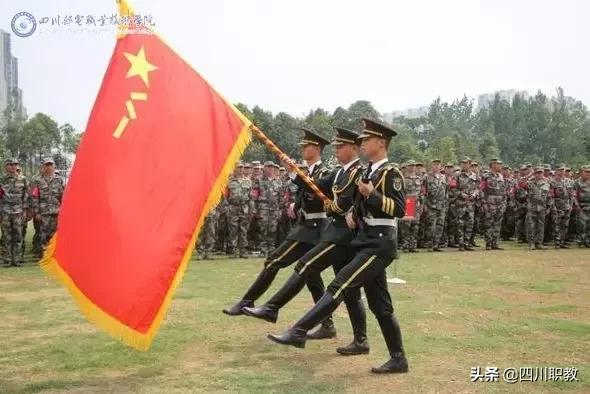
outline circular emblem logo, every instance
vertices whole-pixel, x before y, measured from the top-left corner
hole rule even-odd
[[[22,37],[28,37],[32,35],[35,31],[37,26],[37,22],[33,15],[27,12],[18,12],[13,18],[11,24],[12,30],[17,36]]]

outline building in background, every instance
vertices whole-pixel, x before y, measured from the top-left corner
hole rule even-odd
[[[495,99],[497,94],[501,100],[507,101],[511,103],[516,95],[520,96],[520,98],[524,100],[528,100],[530,94],[526,91],[520,91],[512,89],[510,90],[503,90],[497,91],[493,93],[479,94],[478,99],[477,110],[488,108],[491,106]]]
[[[14,112],[12,115],[17,116],[24,117],[25,111],[23,104],[23,95],[18,83],[18,59],[12,55],[11,40],[11,34],[1,29],[0,30],[0,126],[5,120],[5,112],[7,108],[12,108]]]

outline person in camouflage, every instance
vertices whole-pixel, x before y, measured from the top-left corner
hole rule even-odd
[[[0,206],[1,218],[0,223],[3,235],[3,249],[4,253],[3,258],[5,267],[22,265],[24,258],[22,247],[23,240],[22,235],[23,223],[31,217],[30,208],[29,192],[27,181],[22,175],[18,175],[16,171],[18,163],[17,159],[8,159],[6,162],[6,174],[0,181]]]
[[[260,217],[259,210],[260,186],[263,176],[262,171],[263,167],[260,161],[254,161],[251,163],[252,167],[252,172],[250,177],[252,185],[250,192],[251,208],[249,216],[250,220],[247,232],[248,245],[247,249],[254,254],[258,254],[260,251]]]
[[[22,238],[23,240],[22,245],[22,249],[21,254],[24,256],[26,245],[26,237],[28,225],[30,218],[26,216],[22,227]],[[35,224],[35,232],[33,238],[33,249],[36,243],[38,245],[39,233],[38,226]],[[23,176],[27,182],[30,187],[31,183],[22,172],[20,165],[18,165],[16,170],[18,176]],[[41,250],[40,248],[39,246],[39,250]]]
[[[406,194],[406,198],[412,198],[416,200],[415,212],[414,219],[406,218],[400,221],[401,226],[404,237],[404,242],[403,249],[413,253],[417,252],[417,248],[419,225],[421,210],[421,205],[419,202],[419,197],[422,183],[422,179],[417,174],[414,160],[409,160],[406,165],[406,171],[404,179],[404,187]]]
[[[432,170],[423,180],[421,193],[426,209],[426,231],[432,235],[432,251],[441,252],[441,238],[444,225],[445,212],[447,196],[447,182],[445,177],[441,172],[441,161],[435,158],[432,162]]]
[[[454,181],[456,174],[455,166],[451,163],[447,163],[444,171],[447,181],[447,204],[444,228],[444,234],[442,238],[442,244],[452,248],[458,247],[457,233],[458,221],[456,203],[456,194],[451,193],[450,186]]]
[[[513,177],[511,169],[508,165],[504,164],[502,168],[502,175],[505,181],[506,201],[506,208],[505,210],[501,228],[501,237],[503,241],[511,241],[515,233],[516,217],[516,179]]]
[[[575,194],[578,205],[578,222],[579,244],[581,246],[590,247],[590,166],[586,165],[581,168],[580,178],[576,181],[575,188]]]
[[[553,229],[555,248],[569,248],[566,244],[566,237],[569,226],[570,217],[572,208],[572,203],[574,191],[571,183],[564,177],[566,168],[565,164],[562,164],[556,171],[555,177],[551,182],[551,189],[553,194],[555,209],[554,231]]]
[[[264,162],[264,176],[258,181],[256,195],[259,230],[260,250],[265,258],[274,249],[275,245],[277,227],[280,217],[280,204],[282,183],[277,175],[278,165],[271,161]]]
[[[543,167],[536,167],[533,178],[529,179],[526,185],[528,191],[527,202],[527,227],[528,233],[529,249],[545,249],[542,244],[544,236],[545,222],[547,211],[552,209],[553,205],[550,182],[543,176],[544,171]]]
[[[484,227],[486,242],[486,250],[500,250],[504,249],[499,244],[500,233],[502,220],[506,205],[506,185],[503,177],[500,171],[502,163],[499,159],[492,159],[490,162],[490,171],[483,176],[480,186],[481,191],[483,195],[484,221]]]
[[[288,209],[291,204],[295,202],[295,197],[297,193],[297,186],[293,183],[291,181],[285,168],[281,166],[280,171],[280,180],[281,184],[279,209],[280,213],[275,242],[275,247],[277,247],[285,240],[287,235],[291,230],[294,224],[294,220],[289,217],[288,213]],[[305,168],[300,168],[305,172]]]
[[[249,172],[246,168],[250,168],[250,164],[244,164],[241,172],[239,166],[233,177],[230,180],[228,184],[228,215],[229,233],[228,240],[230,253],[235,258],[247,258],[246,252],[247,246],[247,233],[249,228],[250,216],[252,209],[252,203],[250,199],[250,192],[252,185]]]
[[[44,158],[41,177],[37,178],[31,189],[31,203],[34,217],[40,222],[39,240],[42,250],[46,249],[49,242],[57,229],[57,220],[64,189],[64,180],[55,174],[55,165],[52,158]]]
[[[215,248],[215,238],[217,230],[217,224],[219,220],[219,216],[218,207],[213,207],[206,217],[200,233],[199,238],[197,242],[197,249],[199,253],[199,258],[206,260],[210,260],[213,252]]]
[[[483,199],[480,191],[478,197],[474,203],[474,223],[473,228],[470,239],[468,243],[474,247],[480,247],[475,241],[475,236],[478,234],[482,234],[483,230],[484,217],[483,206]],[[481,185],[481,177],[480,170],[478,162],[471,160],[471,171],[475,178],[477,183]]]
[[[516,239],[520,243],[527,243],[526,217],[527,211],[527,194],[528,192],[525,186],[530,178],[531,174],[528,166],[524,165],[520,167],[520,175],[516,183],[515,188],[516,215],[515,232]]]
[[[474,205],[479,193],[479,183],[477,177],[471,170],[470,160],[467,158],[461,160],[461,171],[452,179],[451,188],[451,193],[454,194],[458,222],[457,231],[457,236],[459,251],[472,251],[474,250],[470,242],[474,223]]]

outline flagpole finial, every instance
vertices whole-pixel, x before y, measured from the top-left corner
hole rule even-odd
[[[116,0],[119,16],[121,20],[127,21],[128,23],[120,22],[118,27],[117,38],[123,38],[132,27],[132,23],[130,17],[134,16],[135,14],[133,9],[127,0]]]

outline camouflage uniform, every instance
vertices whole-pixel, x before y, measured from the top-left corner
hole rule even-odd
[[[519,242],[523,243],[527,242],[527,237],[528,235],[526,227],[527,203],[528,190],[526,186],[529,178],[529,175],[524,177],[520,177],[516,185],[515,190],[516,215],[515,232],[516,237]]]
[[[229,222],[228,218],[229,204],[226,196],[229,192],[227,187],[226,193],[216,208],[218,218],[217,216],[215,239],[215,247],[214,249],[223,253],[227,253],[229,248]]]
[[[445,230],[442,237],[443,241],[442,243],[447,245],[449,247],[457,247],[458,245],[457,235],[458,221],[458,215],[456,203],[456,197],[455,193],[452,193],[450,189],[452,183],[454,183],[456,174],[453,170],[453,173],[447,175],[447,204],[445,222]]]
[[[298,188],[289,178],[281,180],[280,201],[279,209],[280,211],[280,216],[275,243],[275,247],[277,247],[286,239],[287,235],[291,230],[295,223],[294,219],[289,218],[288,213],[288,207],[294,202],[298,191]]]
[[[217,224],[219,219],[219,215],[218,208],[214,207],[208,214],[202,227],[197,246],[199,252],[205,260],[209,259],[211,255],[215,248],[215,241],[217,228]]]
[[[555,178],[551,183],[551,188],[553,195],[555,208],[554,235],[555,247],[565,248],[566,237],[569,226],[570,217],[572,209],[573,190],[570,183],[564,178]]]
[[[457,230],[457,238],[460,250],[466,249],[472,250],[470,242],[474,224],[475,206],[475,202],[479,193],[479,182],[475,174],[467,171],[462,170],[455,178],[453,184],[453,194],[455,194],[458,223]]]
[[[263,178],[259,183],[258,211],[259,219],[259,235],[261,251],[265,256],[275,248],[276,236],[277,228],[280,217],[280,203],[282,182],[277,178]]]
[[[22,264],[24,259],[22,247],[23,240],[22,235],[23,224],[25,220],[26,211],[30,208],[30,204],[27,181],[23,176],[6,174],[0,181],[0,203],[1,221],[0,221],[3,237],[3,249],[4,253],[3,257],[5,266],[13,265],[17,266]]]
[[[432,237],[432,250],[440,250],[441,245],[440,243],[444,224],[447,195],[447,183],[446,178],[443,174],[431,172],[427,175],[422,184],[422,195],[426,209],[426,228],[425,233],[430,233]]]
[[[228,188],[228,213],[229,235],[228,240],[230,252],[237,257],[246,257],[246,249],[248,245],[247,240],[247,234],[250,222],[250,216],[253,207],[250,198],[250,191],[252,188],[252,181],[245,176],[240,178],[233,178],[229,181]]]
[[[581,179],[577,179],[575,186],[575,190],[577,199],[579,205],[578,214],[578,227],[579,241],[581,246],[590,247],[590,181],[585,181]],[[589,169],[590,171],[590,167],[585,167]]]
[[[411,252],[415,251],[417,247],[419,226],[422,205],[419,202],[418,197],[420,193],[422,181],[418,175],[410,175],[404,178],[404,188],[408,197],[416,197],[415,218],[413,219],[405,219],[400,221],[403,235],[404,233],[404,240],[403,249]]]
[[[500,249],[499,240],[502,220],[506,204],[506,199],[505,182],[503,176],[499,173],[489,172],[482,177],[481,190],[483,194],[484,225],[484,229],[486,241],[486,249]]]
[[[540,249],[542,248],[545,226],[545,219],[547,214],[547,210],[552,208],[553,203],[551,196],[551,186],[548,180],[544,178],[538,180],[534,179],[530,179],[527,184],[528,188],[527,207],[527,225],[529,246],[532,250],[533,245]]]
[[[501,235],[503,240],[510,240],[514,236],[516,223],[516,180],[512,177],[505,178],[506,186],[506,208],[502,222]]]
[[[39,243],[44,251],[49,243],[57,228],[57,220],[64,189],[64,180],[56,174],[50,177],[44,176],[39,177],[31,187],[31,199],[33,211],[33,215],[39,219]]]

